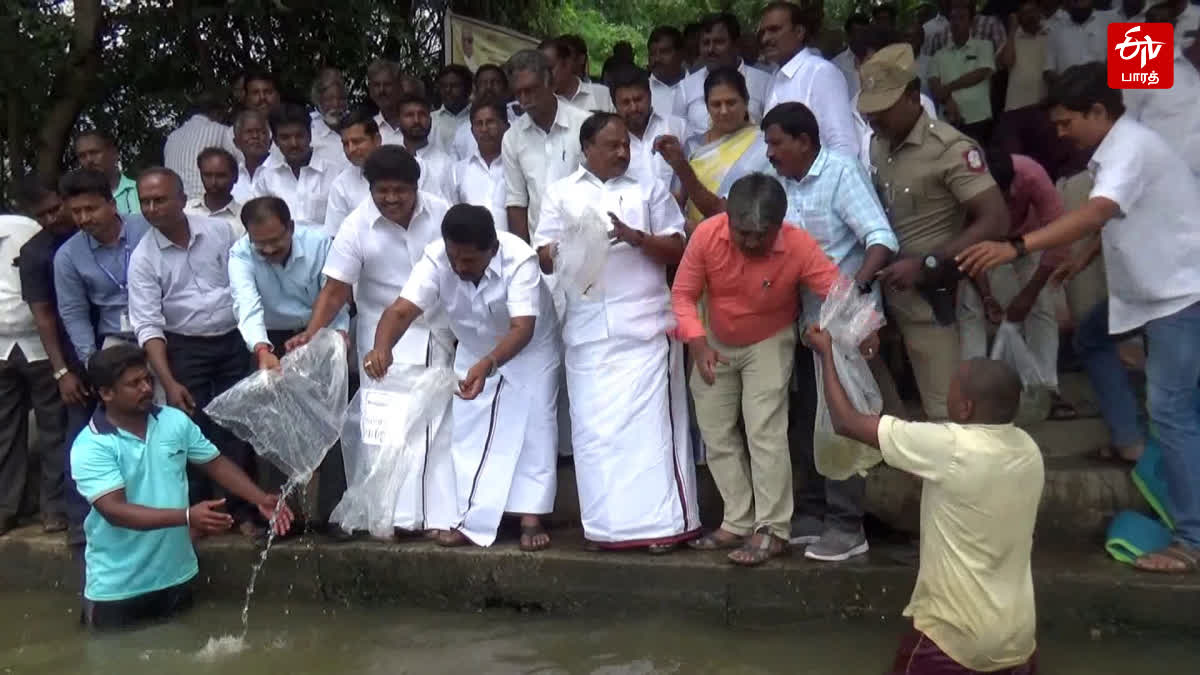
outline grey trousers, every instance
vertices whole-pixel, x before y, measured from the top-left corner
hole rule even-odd
[[[795,475],[795,498],[794,513],[796,517],[810,517],[823,522],[826,528],[849,532],[858,532],[862,526],[866,485],[865,478],[859,475],[843,481],[830,480],[821,475],[815,467],[813,440],[817,399],[815,368],[812,352],[806,347],[797,343],[794,370],[794,389],[791,393],[789,409],[789,442]]]
[[[66,423],[66,413],[48,360],[29,362],[19,347],[15,345],[8,359],[0,361],[0,521],[11,521],[20,513],[23,496],[26,492],[30,457],[38,457],[40,462],[39,505],[43,515],[64,513],[64,474],[67,470],[64,438]],[[35,443],[29,444],[28,415],[33,410],[37,432]]]

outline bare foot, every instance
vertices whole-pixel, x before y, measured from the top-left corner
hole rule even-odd
[[[437,545],[444,547],[457,547],[469,545],[471,542],[463,533],[456,529],[442,532],[437,536]]]
[[[520,522],[521,533],[518,547],[523,551],[532,552],[540,551],[549,548],[551,540],[538,516],[522,516]]]
[[[447,531],[439,529],[429,529],[424,532],[425,538],[436,541]]]

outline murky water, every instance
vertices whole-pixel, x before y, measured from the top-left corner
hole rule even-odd
[[[244,648],[233,636],[241,630],[238,604],[201,604],[176,622],[122,634],[94,636],[78,628],[73,596],[63,594],[0,592],[0,674],[233,675],[267,673],[286,675],[358,673],[370,675],[435,674],[587,674],[602,675],[668,673],[706,675],[810,674],[815,675],[871,675],[887,670],[901,629],[901,623],[835,622],[795,624],[764,630],[740,630],[681,617],[589,618],[516,614],[500,610],[474,614],[405,609],[349,609],[301,603],[257,602]],[[1200,672],[1200,640],[1192,637],[1130,636],[1093,640],[1087,635],[1042,635],[1041,672],[1050,675],[1114,675]]]

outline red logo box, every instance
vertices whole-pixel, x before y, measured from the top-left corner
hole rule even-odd
[[[1107,30],[1107,79],[1109,87],[1115,89],[1168,89],[1173,86],[1174,46],[1174,27],[1168,23],[1110,23]]]

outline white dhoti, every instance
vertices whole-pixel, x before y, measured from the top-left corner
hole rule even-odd
[[[507,366],[486,380],[484,390],[470,402],[456,397],[452,404],[453,430],[452,454],[457,496],[456,528],[476,545],[487,546],[494,542],[498,526],[504,513],[545,514],[552,512],[556,493],[556,470],[558,431],[557,408],[560,378],[560,358],[555,350],[540,350],[541,366],[535,373],[525,366],[513,377],[506,373]],[[454,369],[462,377],[480,358],[460,343]],[[521,353],[528,366],[529,355]]]
[[[583,526],[587,540],[611,548],[626,548],[675,543],[691,538],[700,531],[694,463],[691,451],[682,345],[661,335],[647,340],[615,337],[568,347],[565,354],[566,378],[570,389],[573,451]]]

